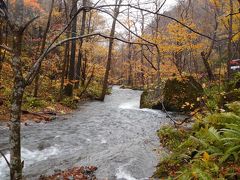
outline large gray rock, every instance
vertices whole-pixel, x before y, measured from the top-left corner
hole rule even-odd
[[[163,99],[163,103],[165,107],[166,110],[171,111],[180,112],[184,111],[186,112],[195,109],[200,106],[201,102],[196,99],[200,98],[199,99],[203,96],[203,90],[202,86],[192,77],[190,76],[180,80],[176,78],[167,80],[163,92],[163,98],[159,97],[161,96],[156,96],[156,92],[152,91],[144,91],[141,97],[141,108],[149,108],[158,109],[162,110],[163,106],[162,107],[161,99]]]

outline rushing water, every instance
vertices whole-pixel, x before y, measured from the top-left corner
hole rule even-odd
[[[28,126],[22,126],[22,157],[25,161],[24,174],[27,179],[38,179],[39,175],[53,173],[54,170],[65,169],[80,165],[92,165],[98,167],[97,176],[100,179],[125,179],[129,180],[142,179],[146,179],[152,175],[157,164],[158,160],[156,153],[154,149],[159,146],[159,141],[156,135],[156,131],[159,127],[167,122],[165,114],[159,111],[144,109],[139,109],[140,91],[124,90],[114,86],[112,95],[106,97],[105,102],[91,102],[83,104],[73,115],[45,124],[38,124],[32,123]],[[8,129],[0,125],[0,149],[8,149]],[[8,180],[8,168],[2,156],[0,159],[0,180]],[[9,158],[8,150],[5,150],[7,158]]]

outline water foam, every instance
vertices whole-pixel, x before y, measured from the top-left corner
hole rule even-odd
[[[24,164],[26,165],[24,165],[26,169],[33,164],[40,161],[46,160],[51,156],[55,155],[59,153],[59,151],[57,147],[51,147],[46,149],[45,149],[41,151],[37,150],[33,151],[31,151],[25,148],[22,148],[21,155],[22,153],[22,159],[23,159],[25,163]],[[0,179],[3,180],[8,179],[9,171],[9,169],[5,160],[2,156],[0,159]],[[9,152],[5,155],[9,162],[10,156]]]
[[[125,171],[123,167],[119,167],[121,168],[118,168],[118,170],[116,174],[116,178],[118,179],[131,180],[138,180],[136,178],[132,177],[129,173]]]
[[[120,109],[128,109],[139,110],[139,102],[135,101],[137,102],[133,101],[131,102],[129,102],[121,104],[119,106]]]
[[[119,105],[120,110],[121,109],[132,110],[136,110],[144,112],[150,112],[148,113],[158,114],[159,112],[160,111],[146,108],[140,109],[139,104],[139,102],[127,102],[129,103],[124,103]]]

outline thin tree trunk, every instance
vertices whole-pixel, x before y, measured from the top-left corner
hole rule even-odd
[[[144,65],[144,48],[142,44],[141,49],[141,78],[140,76],[141,80],[141,84],[144,88],[145,83],[144,78],[144,67],[143,69]],[[144,28],[145,21],[145,18],[143,12],[141,11],[142,18],[141,29],[141,33],[142,37],[144,34],[144,30],[145,26]]]
[[[58,101],[59,100],[60,102],[63,98],[63,93],[64,85],[65,77],[67,69],[67,64],[69,61],[69,52],[70,44],[68,41],[65,46],[64,56],[64,60],[62,68],[61,79],[60,92]],[[69,38],[70,36],[68,32],[67,33],[67,37],[65,38]]]
[[[218,26],[217,17],[215,13],[215,20],[216,24],[214,29],[214,33],[211,43],[210,47],[207,53],[203,51],[204,52],[201,52],[202,59],[206,70],[208,75],[208,77],[210,81],[215,79],[215,78],[209,63],[208,61],[211,55],[215,44],[215,40],[217,36],[217,32]]]
[[[67,79],[69,59],[69,52],[70,46],[70,42],[67,42],[65,46],[64,57],[63,65],[62,68],[61,81],[59,97],[58,101],[61,101],[63,98],[63,94],[65,78]],[[69,21],[69,16],[68,9],[66,1],[64,1],[65,15],[67,25]],[[69,27],[66,34],[66,35],[67,40],[70,36],[70,29]]]
[[[76,49],[76,40],[73,40],[72,43],[71,50],[71,54],[69,70],[68,76],[69,80],[68,84],[65,89],[65,94],[68,96],[72,96],[73,94],[73,81],[75,78],[75,65]],[[72,38],[74,38],[76,37],[77,29],[77,18],[76,16],[72,23],[72,29],[71,33]],[[77,10],[77,0],[72,0],[72,11],[71,15],[72,17],[76,14]]]
[[[82,71],[82,73],[81,85],[83,88],[87,77],[86,71],[87,73],[87,65],[88,61],[87,57],[87,53],[86,51],[83,59],[84,61]]]
[[[79,50],[78,55],[78,59],[76,71],[76,78],[77,82],[75,84],[75,88],[79,88],[81,76],[81,67],[83,56],[82,48],[83,44],[83,39],[80,39]],[[82,21],[80,34],[81,36],[85,34],[86,23],[87,11],[85,10],[83,10]],[[83,0],[83,6],[84,8],[87,4],[87,0]]]
[[[159,96],[160,94],[160,90],[161,80],[160,67],[161,59],[161,55],[159,47],[155,47],[157,48],[157,92]]]
[[[119,0],[119,3],[118,0],[116,0],[115,4],[119,6],[117,6],[115,7],[114,12],[114,17],[113,21],[110,35],[111,39],[109,41],[109,45],[108,56],[106,68],[104,79],[102,91],[101,95],[99,99],[99,100],[104,101],[105,97],[108,87],[108,80],[111,67],[112,59],[112,55],[114,39],[112,39],[115,35],[115,31],[117,19],[119,14],[120,6],[118,5],[121,5],[122,1],[123,0]]]
[[[0,52],[0,76],[1,78],[2,65],[4,60],[5,52],[1,51]],[[0,44],[4,43],[3,42],[3,33],[4,27],[3,22],[0,22]]]
[[[127,55],[129,66],[128,82],[127,84],[128,86],[132,86],[133,85],[132,82],[132,67],[131,63],[132,57],[132,46],[129,42],[128,47],[128,55]],[[128,7],[128,28],[131,29],[130,22],[130,7]],[[131,39],[131,33],[132,32],[128,31],[128,40],[130,43]]]
[[[84,87],[86,78],[87,77],[86,73],[87,61],[87,56],[85,51],[85,57],[83,60],[83,56],[82,54],[83,63],[82,61],[83,65],[81,75],[80,74],[81,78],[80,77],[81,81],[80,79],[81,83],[81,86]],[[87,27],[88,25],[87,30],[87,32],[89,35],[92,30],[91,27],[92,13],[91,11],[89,14],[88,24]],[[86,40],[87,44],[89,41],[88,37]]]
[[[45,48],[47,36],[50,26],[51,22],[53,9],[54,5],[54,0],[52,0],[51,3],[50,11],[49,13],[47,25],[43,35],[42,45],[41,46],[40,54],[42,54]],[[35,79],[34,95],[34,97],[37,97],[38,95],[39,85],[40,73],[41,65],[40,63],[37,75]]]
[[[228,42],[228,61],[227,65],[228,75],[228,80],[229,80],[231,76],[231,72],[230,61],[231,61],[233,57],[232,46],[233,28],[233,0],[229,0],[230,10],[229,21]]]

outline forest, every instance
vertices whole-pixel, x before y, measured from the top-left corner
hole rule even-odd
[[[28,179],[51,180],[124,179],[128,180],[143,179],[197,179],[201,180],[222,179],[240,179],[240,0],[0,0],[0,180],[19,180]]]

